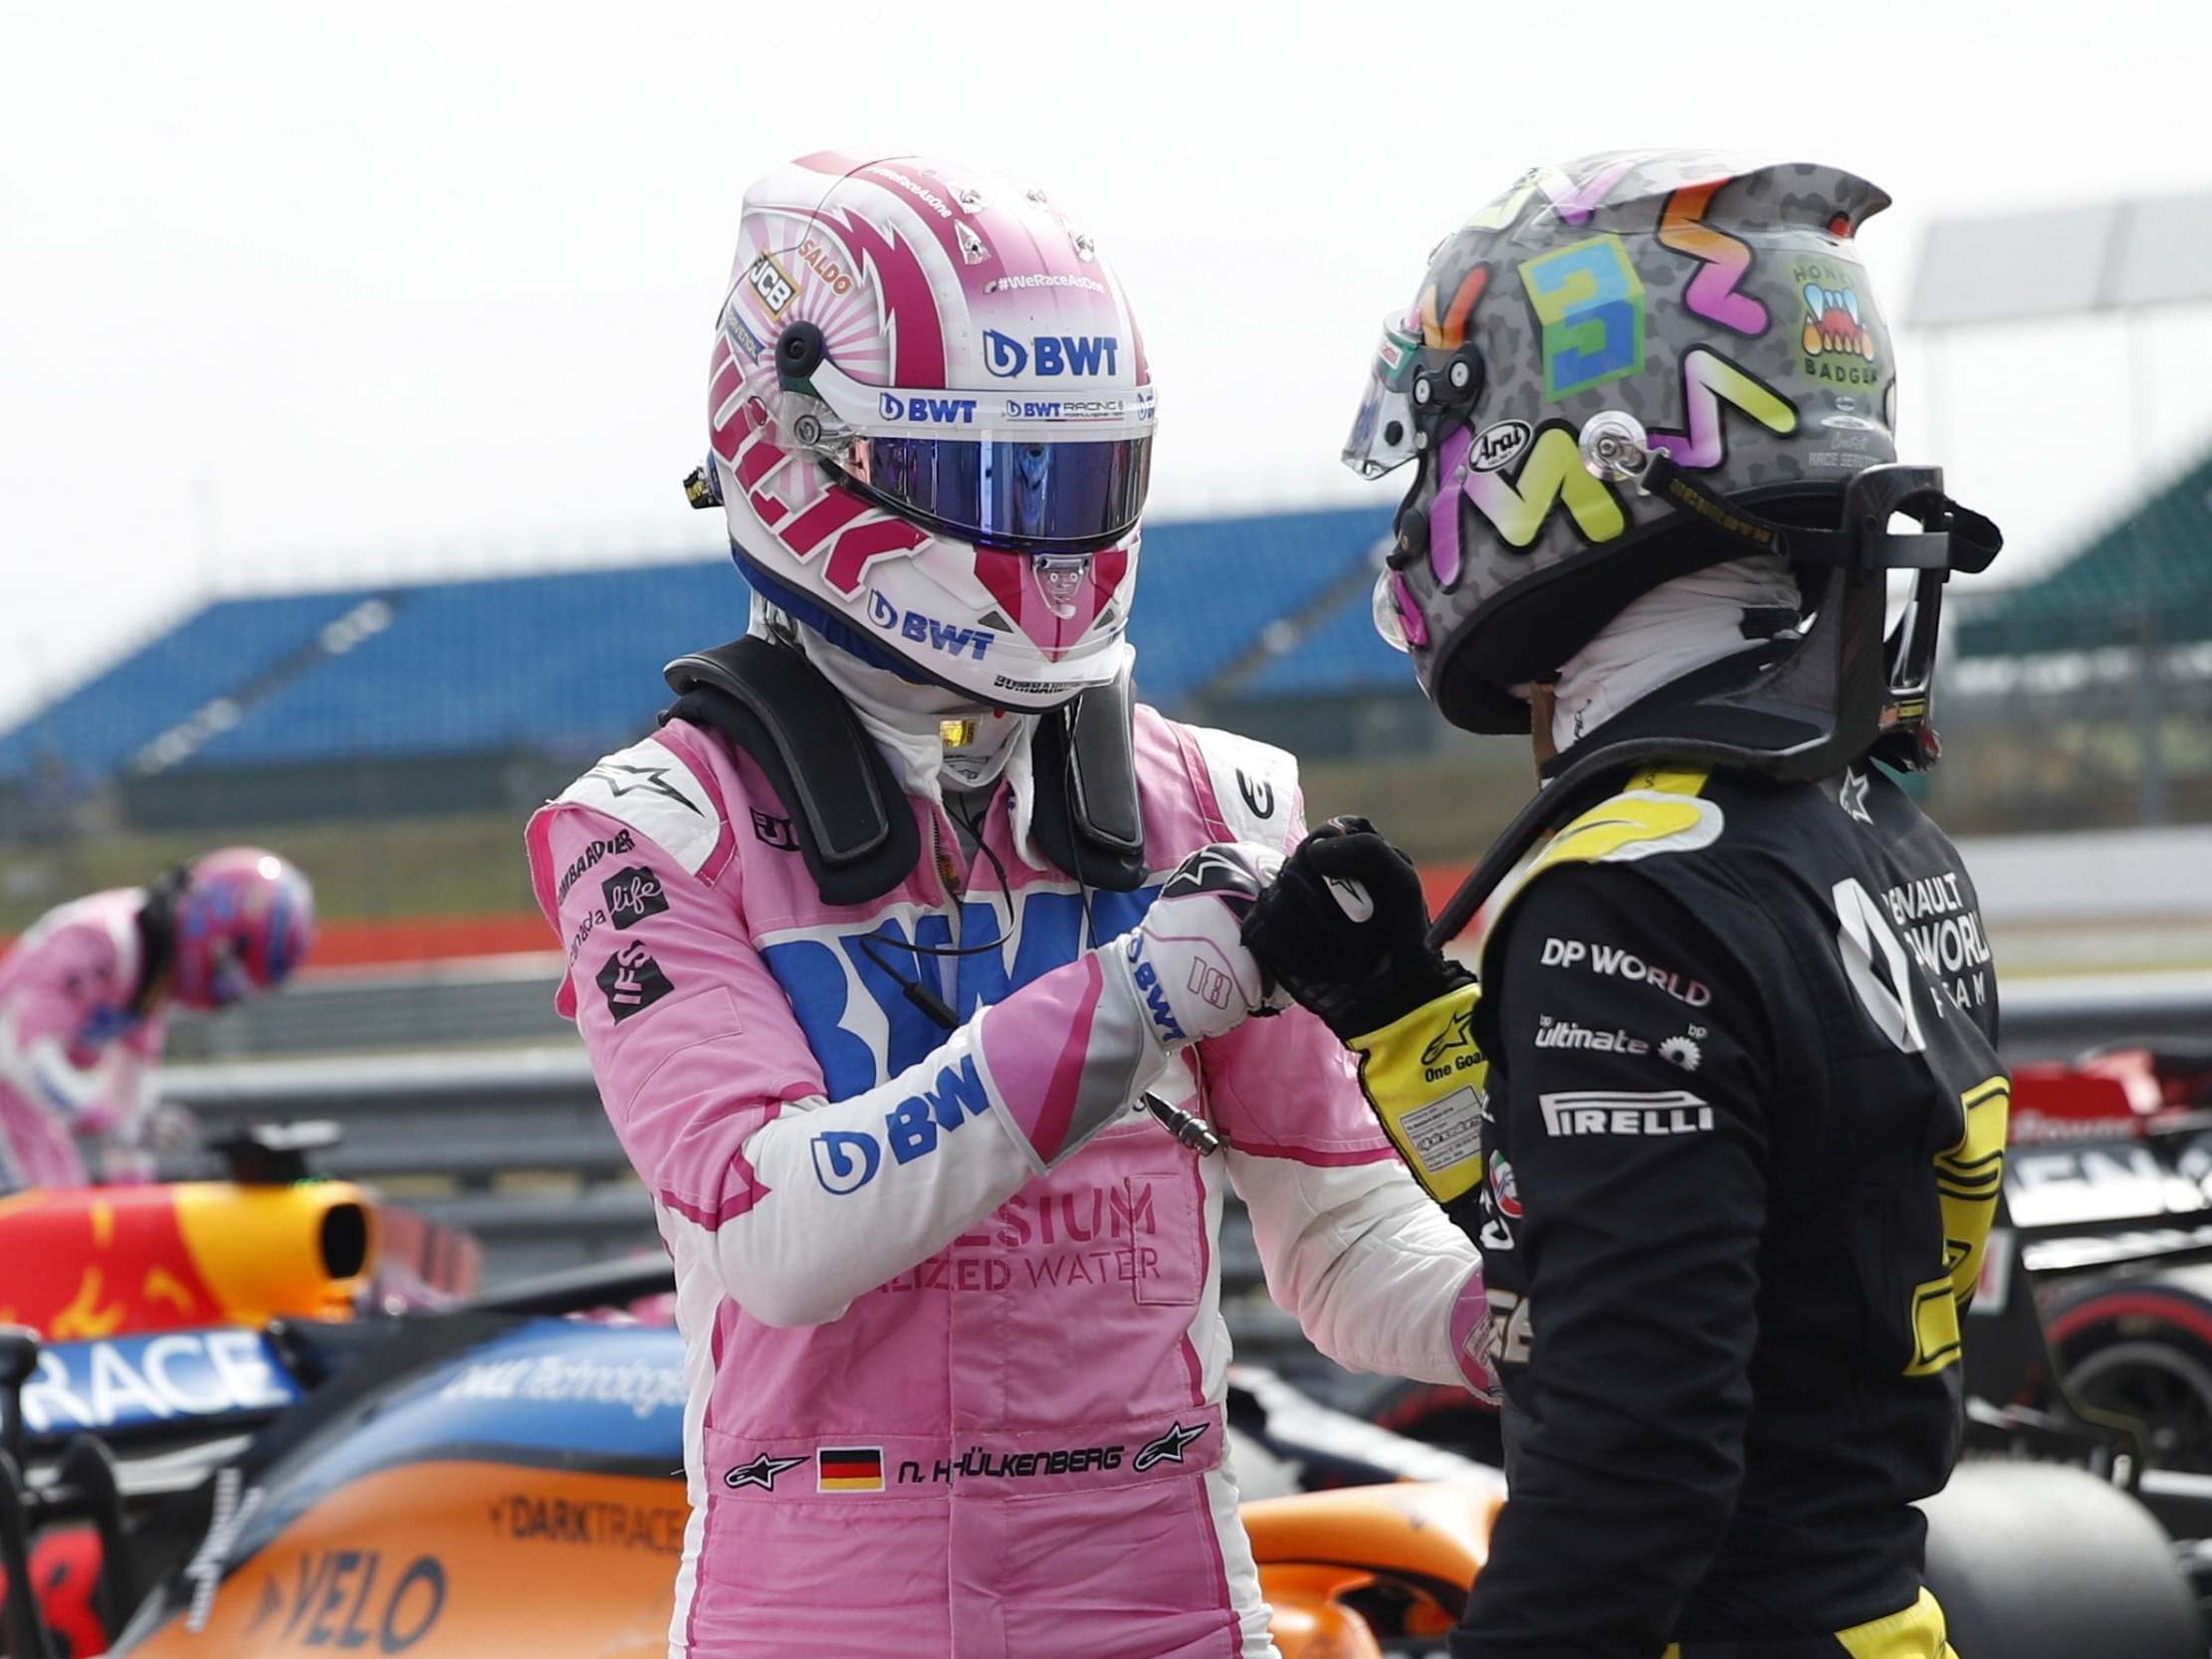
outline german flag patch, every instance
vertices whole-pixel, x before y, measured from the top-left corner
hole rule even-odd
[[[885,1488],[881,1448],[825,1447],[816,1450],[818,1490],[822,1492],[882,1492]]]

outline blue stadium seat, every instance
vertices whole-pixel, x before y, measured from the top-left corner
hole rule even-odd
[[[24,778],[45,759],[82,783],[142,768],[173,772],[493,753],[588,754],[632,739],[667,701],[658,671],[670,656],[742,633],[750,601],[726,555],[608,568],[217,600],[0,736],[0,781]],[[1359,566],[1388,522],[1388,512],[1361,508],[1161,523],[1148,528],[1133,619],[1142,695],[1171,711],[1251,652],[1269,620],[1309,610]],[[1358,603],[1338,606],[1291,656],[1265,667],[1251,690],[1280,693],[1403,686],[1403,665],[1367,629],[1363,583]]]

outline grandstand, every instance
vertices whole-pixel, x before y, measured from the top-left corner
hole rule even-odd
[[[631,739],[665,701],[658,668],[679,652],[743,632],[747,589],[725,556],[709,554],[595,570],[218,599],[0,737],[0,784],[17,791],[121,789],[129,822],[147,828],[201,820],[211,794],[275,822],[365,810],[419,814],[502,804],[497,778],[470,786],[457,762],[541,760],[561,765]],[[1365,695],[1413,690],[1403,665],[1367,626],[1368,553],[1388,521],[1385,512],[1335,511],[1163,524],[1149,531],[1135,617],[1144,695],[1172,711],[1304,688]],[[1305,618],[1310,648],[1282,661],[1283,618]],[[404,789],[374,774],[397,763],[410,769]]]
[[[275,840],[314,871],[330,916],[528,917],[515,826],[592,756],[633,739],[666,702],[659,667],[677,653],[740,633],[749,607],[744,581],[724,554],[705,551],[594,569],[217,598],[0,735],[0,840],[9,847],[0,933],[71,891],[130,881],[214,838]],[[1959,653],[1940,702],[1951,752],[1927,799],[1952,829],[1980,833],[2212,818],[2212,454],[2032,585],[1954,600]],[[1447,731],[1421,701],[1406,665],[1373,632],[1368,592],[1391,510],[1377,507],[1164,522],[1150,527],[1133,618],[1141,693],[1173,715],[1241,729],[1299,752],[1313,812],[1367,809],[1424,858],[1464,861],[1527,794],[1526,747]]]
[[[216,598],[0,735],[0,839],[13,844],[9,891],[0,892],[0,933],[75,888],[127,881],[213,837],[274,839],[309,864],[333,915],[528,911],[514,836],[518,820],[593,756],[634,739],[668,701],[659,670],[674,655],[742,632],[748,608],[747,586],[724,553],[704,552],[593,569]],[[1164,522],[1148,528],[1133,621],[1141,695],[1177,716],[1233,726],[1291,746],[1325,777],[1330,760],[1414,750],[1464,759],[1471,746],[1434,722],[1404,662],[1374,634],[1368,602],[1387,507]],[[1378,798],[1346,780],[1332,798],[1351,802]],[[1465,822],[1436,830],[1463,852]],[[1519,792],[1523,752],[1509,744]]]
[[[1962,594],[1956,606],[1958,660],[1943,690],[1944,727],[1957,740],[1945,769],[1943,798],[1969,810],[1978,828],[2059,828],[2212,820],[2212,453],[2207,453],[2039,580],[1989,595]]]

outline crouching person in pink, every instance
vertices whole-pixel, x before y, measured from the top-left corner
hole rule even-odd
[[[581,1026],[609,1115],[652,1196],[676,1273],[692,1387],[685,1437],[691,1510],[670,1649],[697,1659],[801,1653],[1248,1659],[1273,1652],[1223,1443],[1218,1222],[1231,1187],[1249,1207],[1270,1291],[1345,1365],[1485,1388],[1476,1255],[1410,1178],[1365,1107],[1341,1047],[1305,1012],[1275,1012],[1237,930],[1248,901],[1302,828],[1295,764],[1275,748],[1172,723],[1131,697],[1127,626],[1156,400],[1129,303],[1086,232],[1035,189],[927,159],[812,155],[753,186],[710,363],[710,459],[690,482],[694,505],[722,507],[755,602],[749,637],[670,665],[675,708],[655,734],[597,763],[530,824],[535,889],[570,957],[558,1002]]]
[[[263,849],[223,848],[167,872],[146,887],[96,893],[56,908],[0,956],[0,1189],[84,1185],[91,1175],[84,1149],[98,1146],[103,1180],[148,1179],[153,1149],[187,1143],[195,1130],[189,1113],[159,1102],[153,1088],[171,1003],[209,1011],[282,983],[313,945],[313,890],[300,870]]]

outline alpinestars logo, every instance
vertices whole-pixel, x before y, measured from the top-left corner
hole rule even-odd
[[[1870,779],[1866,774],[1847,769],[1839,789],[1838,802],[1848,816],[1871,827],[1874,821],[1868,802]]]
[[[1209,1425],[1204,1423],[1187,1427],[1178,1420],[1165,1432],[1139,1449],[1132,1461],[1132,1471],[1141,1473],[1162,1462],[1184,1463],[1184,1451],[1205,1435]]]
[[[1160,893],[1163,900],[1210,894],[1221,900],[1240,919],[1247,913],[1260,885],[1254,871],[1240,856],[1225,848],[1210,846],[1200,850],[1180,866]]]
[[[1431,1041],[1422,1052],[1421,1062],[1425,1069],[1440,1067],[1447,1055],[1456,1051],[1473,1049],[1474,1041],[1471,1029],[1474,1009],[1470,1006],[1455,1011],[1445,1031]]]
[[[807,1462],[804,1457],[777,1458],[764,1452],[748,1463],[732,1467],[724,1476],[724,1484],[734,1490],[751,1486],[773,1493],[776,1479],[780,1474]]]
[[[695,815],[702,815],[699,808],[666,779],[671,767],[664,765],[644,766],[604,759],[583,775],[602,779],[610,796],[618,797],[640,790],[674,801]]]

